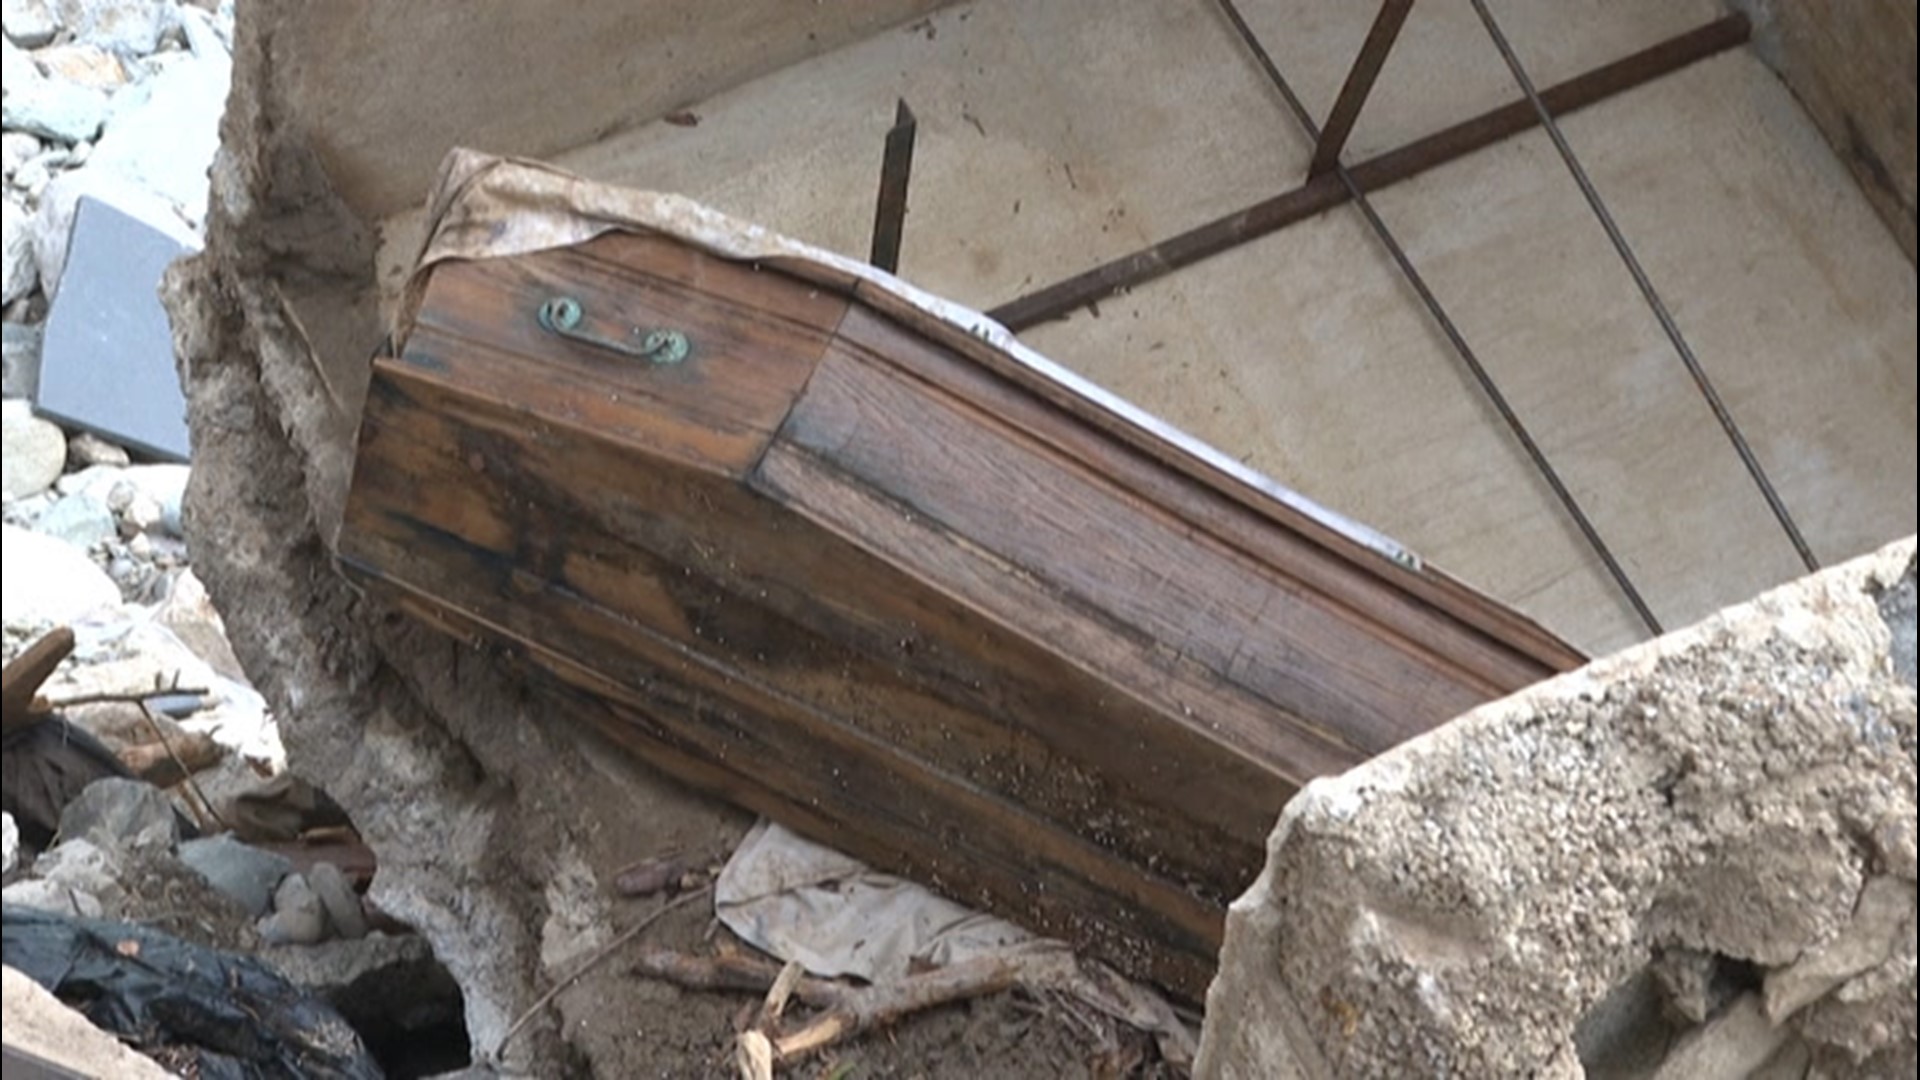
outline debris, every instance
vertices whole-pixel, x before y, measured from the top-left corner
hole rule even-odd
[[[1157,1037],[1166,1061],[1190,1061],[1194,1048],[1193,1035],[1158,993],[1124,979],[1096,962],[1079,960],[1062,944],[1040,940],[1024,928],[954,903],[917,884],[873,871],[858,861],[764,821],[745,837],[715,883],[716,915],[746,943],[822,977],[852,976],[889,992],[870,999],[844,999],[838,990],[822,990],[809,1002],[829,1009],[852,1008],[833,1027],[854,1026],[819,1047],[916,1008],[1003,989],[1004,979],[1073,996],[1095,1010]],[[730,964],[712,977],[737,980],[751,976],[752,965]],[[707,976],[692,965],[670,966],[661,977]],[[944,981],[915,981],[933,972],[950,972]],[[819,1029],[795,1045],[807,1044],[828,1029]]]
[[[297,988],[256,959],[204,948],[134,924],[69,918],[9,907],[4,913],[4,961],[57,995],[69,994],[91,1022],[150,1053],[169,1047],[183,1053],[198,1075],[276,1079],[297,1076],[324,1076],[347,1080],[376,1080],[381,1075],[356,1034],[333,1008]]]
[[[0,565],[4,565],[4,577],[0,579],[0,607],[6,626],[11,633],[35,633],[56,625],[73,623],[95,610],[118,605],[121,593],[111,580],[82,553],[66,543],[7,524],[0,530]]]
[[[81,469],[97,466],[106,466],[124,469],[131,464],[130,454],[122,447],[88,432],[80,432],[68,438],[68,467]]]
[[[84,789],[102,778],[128,776],[127,768],[113,753],[90,734],[60,718],[52,718],[5,735],[4,753],[0,753],[0,798],[6,810],[14,815],[23,840],[36,849],[44,849],[56,834],[63,809]]]
[[[105,502],[85,492],[57,498],[34,522],[35,531],[63,541],[78,549],[85,550],[116,537],[118,532],[114,516]]]
[[[684,110],[669,113],[662,117],[665,122],[674,126],[685,127],[696,127],[700,122],[701,118],[693,112]]]
[[[11,873],[19,863],[20,834],[11,812],[0,811],[0,873]]]
[[[24,68],[9,63],[4,101],[0,108],[0,121],[9,130],[24,131],[54,142],[70,144],[93,139],[98,133],[107,115],[109,99],[106,93],[96,88],[45,78],[29,61]],[[13,46],[8,42],[3,47],[11,52]]]
[[[61,287],[56,294],[48,317],[36,401],[42,413],[159,457],[184,461],[189,451],[184,399],[174,365],[171,332],[155,291],[167,265],[190,249],[172,236],[110,204],[82,196],[75,217]],[[111,366],[98,362],[103,352],[116,358]]]

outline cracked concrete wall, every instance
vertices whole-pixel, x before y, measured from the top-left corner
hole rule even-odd
[[[1341,776],[1313,782],[1282,813],[1261,878],[1233,907],[1196,1075],[1207,1078],[1376,1076],[1743,1077],[1774,1068],[1820,1077],[1912,1075],[1915,1065],[1915,541],[1910,538],[1478,710]]]

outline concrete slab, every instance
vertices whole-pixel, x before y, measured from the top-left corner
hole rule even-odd
[[[958,6],[689,106],[699,125],[652,124],[558,155],[557,162],[596,178],[679,191],[859,259],[866,252],[881,141],[898,95],[921,117],[901,275],[983,309],[1284,189],[1299,179],[1311,150],[1209,0],[1177,4],[999,0]],[[1596,652],[1621,646],[1644,633],[1353,211],[1342,209],[1025,335],[1035,347],[1331,507],[1377,527]],[[1568,132],[1821,557],[1835,561],[1915,529],[1915,274],[1790,94],[1747,52],[1713,60],[1575,117]],[[1799,565],[1542,135],[1502,144],[1381,196],[1380,206],[1666,622],[1676,626],[1794,575]],[[1419,5],[1355,132],[1352,154],[1382,150],[1517,96],[1499,59],[1465,5]],[[1719,16],[1711,0],[1590,4],[1511,0],[1497,14],[1540,83],[1562,79]],[[1242,5],[1281,66],[1321,114],[1331,102],[1373,13],[1367,5],[1271,0]],[[391,284],[413,254],[413,217],[388,219],[380,269]]]
[[[83,196],[78,206],[60,291],[48,315],[35,402],[40,413],[159,458],[185,460],[189,453],[185,400],[175,368],[171,332],[156,291],[162,274],[172,261],[190,250],[173,237],[106,203]]]

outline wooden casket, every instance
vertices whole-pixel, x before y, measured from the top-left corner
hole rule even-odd
[[[753,260],[705,238],[721,219],[641,209],[621,226],[564,246],[427,262],[389,353],[375,359],[339,553],[346,572],[409,614],[531,660],[635,754],[670,774],[892,871],[1081,946],[1192,1000],[1204,994],[1220,946],[1225,904],[1252,882],[1280,807],[1308,778],[1340,771],[1483,702],[1580,663],[1581,656],[1527,620],[1036,358],[984,321],[839,259],[731,225],[780,256]],[[491,233],[443,189],[436,217],[455,239]],[[487,183],[531,174],[537,188],[558,175],[514,163],[484,162]],[[618,193],[568,179],[563,190],[592,192],[601,219]]]

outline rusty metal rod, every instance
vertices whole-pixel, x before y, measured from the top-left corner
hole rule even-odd
[[[1820,564],[1691,347],[1683,335],[1562,132],[1548,103],[1544,101],[1484,0],[1470,1],[1526,98],[1659,323],[1730,442],[1808,571],[1818,571]]]
[[[1356,180],[1336,159],[1331,169],[1379,240],[1533,465],[1540,474],[1637,615],[1655,636],[1663,632],[1662,626],[1610,548],[1440,302]],[[1242,17],[1233,0],[1218,0],[1220,7],[1307,135],[1318,142],[1324,139],[1303,102]]]
[[[997,306],[987,314],[1015,332],[1059,318],[1088,303],[1194,263],[1316,215],[1345,201],[1349,195],[1331,172],[1295,188],[1128,255]],[[1745,16],[1733,14],[1555,85],[1541,95],[1554,112],[1564,115],[1746,42],[1750,28]],[[1539,120],[1529,102],[1521,99],[1349,167],[1349,172],[1361,189],[1373,192],[1533,127]]]
[[[1413,0],[1384,0],[1317,139],[1315,151],[1308,169],[1309,177],[1321,175],[1335,167],[1367,98],[1412,7]]]
[[[908,191],[917,126],[916,117],[903,99],[897,99],[895,122],[886,134],[870,258],[871,264],[890,273],[897,272],[907,206]]]

